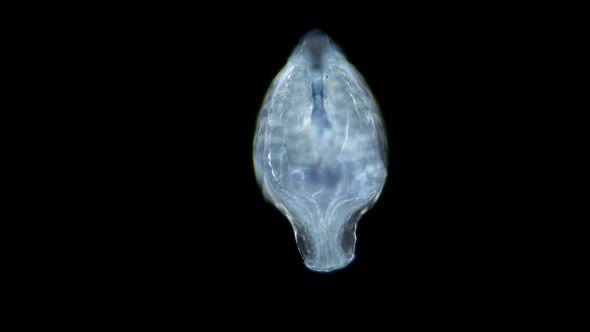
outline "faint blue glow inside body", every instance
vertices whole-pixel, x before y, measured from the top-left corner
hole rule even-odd
[[[313,30],[304,36],[270,86],[259,114],[254,142],[254,163],[257,180],[266,198],[282,211],[292,224],[299,250],[307,267],[315,271],[327,272],[343,268],[354,259],[357,221],[378,199],[387,178],[387,147],[384,129],[378,106],[368,86],[360,74],[346,59],[342,52],[327,35],[318,30]]]

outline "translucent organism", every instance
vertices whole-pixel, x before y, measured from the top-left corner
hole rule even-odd
[[[386,180],[387,150],[386,137],[377,103],[361,75],[347,60],[336,44],[325,34],[318,30],[313,30],[304,36],[292,53],[287,63],[273,81],[267,93],[258,117],[254,143],[254,163],[257,180],[263,191],[265,197],[286,215],[293,227],[298,248],[306,266],[313,271],[327,272],[343,268],[355,259],[356,227],[359,219],[378,199]]]

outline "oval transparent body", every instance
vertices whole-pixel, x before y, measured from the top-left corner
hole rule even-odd
[[[273,81],[267,93],[258,117],[254,143],[254,163],[257,180],[263,191],[265,198],[281,210],[292,224],[299,250],[307,267],[315,271],[327,272],[343,268],[353,260],[355,255],[356,227],[359,219],[378,199],[386,180],[387,150],[386,138],[377,104],[365,81],[330,38],[319,30],[313,30],[304,36],[291,55],[287,63]]]

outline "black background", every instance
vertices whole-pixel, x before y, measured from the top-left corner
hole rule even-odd
[[[586,287],[589,276],[584,266],[588,256],[587,169],[587,83],[564,79],[587,78],[575,32],[582,24],[569,14],[539,8],[513,9],[393,6],[392,10],[344,8],[341,13],[310,9],[298,15],[285,8],[267,15],[264,8],[229,6],[225,9],[187,7],[165,8],[147,6],[126,8],[67,8],[48,19],[38,7],[27,12],[30,21],[15,23],[4,78],[43,80],[5,82],[2,120],[3,204],[1,237],[4,284],[8,286],[125,287],[368,287]],[[255,180],[251,155],[256,116],[266,89],[302,35],[312,28],[321,28],[339,44],[370,85],[382,109],[390,147],[389,178],[379,203],[359,221],[356,259],[347,269],[331,274],[316,274],[303,267],[288,220],[264,200]]]

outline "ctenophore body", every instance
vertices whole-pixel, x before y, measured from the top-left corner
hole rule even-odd
[[[306,266],[313,271],[326,272],[344,268],[355,258],[356,226],[361,216],[377,201],[387,178],[387,143],[379,108],[368,86],[358,71],[349,63],[340,49],[327,35],[318,30],[312,30],[304,36],[272,83],[265,97],[258,117],[254,143],[254,162],[256,177],[266,199],[271,202],[286,216],[293,226],[298,248]]]

